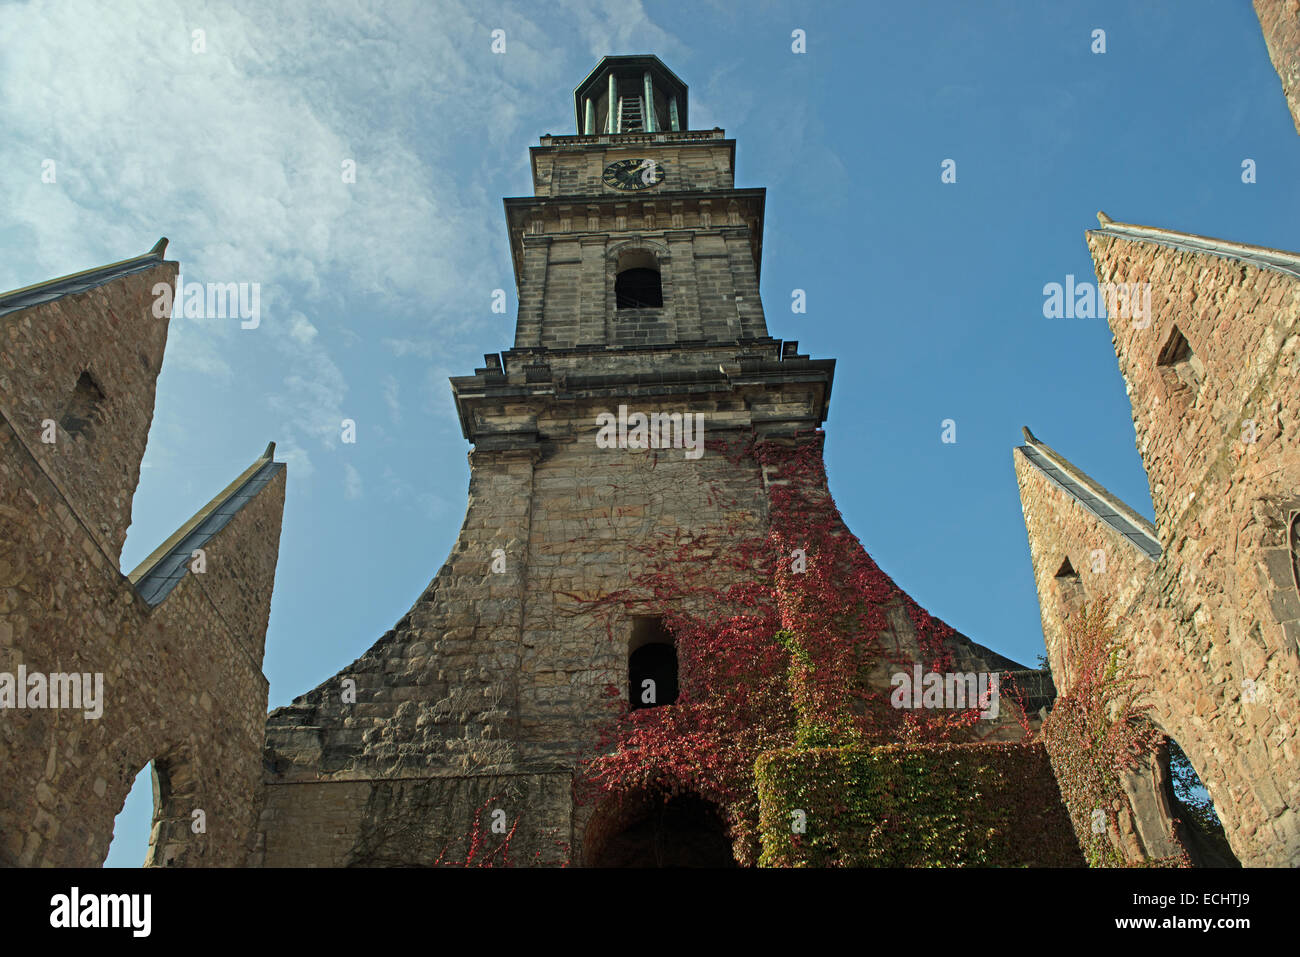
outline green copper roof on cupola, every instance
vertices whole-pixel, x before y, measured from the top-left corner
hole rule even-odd
[[[574,90],[575,119],[578,134],[654,133],[689,129],[688,118],[687,86],[653,54],[605,56]]]

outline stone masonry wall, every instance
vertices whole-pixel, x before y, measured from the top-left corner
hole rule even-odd
[[[639,574],[661,567],[685,547],[714,587],[723,587],[738,574],[719,559],[731,548],[767,534],[767,479],[756,466],[735,463],[714,448],[692,461],[680,450],[601,449],[596,445],[596,415],[623,402],[645,409],[650,398],[549,399],[503,406],[499,414],[544,437],[533,447],[471,452],[470,506],[453,554],[409,613],[360,659],[268,720],[264,862],[269,866],[462,861],[475,816],[501,809],[515,831],[509,849],[516,864],[582,860],[583,835],[593,807],[573,805],[572,776],[579,759],[597,745],[599,731],[627,693],[627,656],[633,616],[662,614],[665,609],[637,581]],[[778,400],[760,387],[754,396],[733,389],[656,400],[654,410],[704,412],[709,441],[736,441],[754,430],[754,412]],[[890,618],[900,648],[916,646],[912,623],[902,611]],[[978,662],[979,649],[961,639],[964,662]],[[348,678],[356,682],[355,704],[344,696]],[[499,547],[504,569],[492,572],[493,551]]]
[[[672,179],[673,189],[731,189],[735,183],[732,163],[734,141],[724,139],[721,131],[665,132],[639,136],[617,135],[618,144],[610,144],[610,134],[575,137],[543,137],[543,146],[532,149],[535,195],[555,197],[598,194],[605,188],[602,177],[607,165],[624,159],[642,159],[651,148]],[[634,199],[652,201],[654,190],[649,190]],[[592,149],[590,143],[606,143],[606,149]]]
[[[1072,663],[1064,652],[1065,621],[1082,601],[1094,601],[1104,597],[1112,599],[1114,620],[1124,621],[1136,606],[1146,601],[1146,587],[1157,564],[1118,531],[1079,504],[1071,495],[1050,480],[1018,449],[1014,453],[1015,470],[1029,542],[1049,664],[1060,689],[1073,685]],[[1078,575],[1078,584],[1056,577],[1066,559]],[[1094,552],[1100,550],[1104,564],[1094,561]]]
[[[1282,83],[1283,92],[1297,128],[1300,133],[1300,0],[1255,0],[1254,7],[1262,29],[1270,57]]]
[[[154,760],[156,812],[147,862],[162,865],[240,865],[247,862],[260,803],[261,747],[267,692],[260,661],[276,559],[285,480],[284,469],[207,544],[208,575],[187,575],[158,607],[147,606],[118,568],[118,551],[129,516],[129,493],[143,450],[167,320],[152,318],[150,288],[161,277],[174,277],[175,266],[120,278],[80,296],[76,305],[60,300],[4,316],[6,342],[23,341],[33,383],[7,383],[4,402],[20,396],[20,411],[0,410],[0,672],[103,674],[102,716],[88,720],[80,709],[8,708],[0,712],[0,762],[8,782],[0,792],[0,866],[98,866],[107,855],[113,824],[138,771]],[[90,362],[103,386],[108,406],[92,437],[48,446],[39,442],[42,383],[75,382],[79,363]],[[106,319],[114,328],[111,344],[89,348]],[[192,830],[195,809],[205,813],[206,833]],[[65,336],[34,349],[51,329]],[[86,465],[75,474],[67,465],[74,454]],[[46,362],[53,374],[40,376],[40,362]],[[106,491],[93,484],[103,474]],[[237,619],[222,613],[240,607]]]
[[[1124,624],[1142,618],[1161,621],[1168,632],[1172,630],[1170,611],[1159,609],[1149,588],[1158,563],[1057,485],[1017,449],[1013,455],[1028,538],[1049,663],[1058,688],[1063,694],[1073,689],[1077,677],[1065,638],[1067,620],[1083,603],[1106,599],[1112,600],[1111,620],[1126,634],[1131,634]],[[1182,852],[1165,795],[1165,769],[1159,761],[1148,761],[1140,770],[1122,777],[1130,806],[1115,809],[1117,848],[1131,861],[1176,857]],[[1151,663],[1149,656],[1135,663],[1136,651],[1143,644],[1140,636],[1132,635],[1132,641],[1119,649],[1123,664],[1144,676]],[[1157,662],[1160,682],[1167,686],[1178,682],[1179,676],[1171,673],[1172,661]],[[1066,559],[1079,576],[1077,582],[1056,577]],[[1093,560],[1099,550],[1101,562]]]
[[[1163,553],[1141,594],[1130,603],[1122,621],[1128,653],[1138,672],[1151,677],[1156,721],[1182,746],[1214,801],[1236,854],[1244,864],[1278,866],[1300,864],[1300,757],[1297,753],[1300,607],[1288,530],[1300,505],[1300,451],[1297,447],[1300,357],[1300,282],[1280,272],[1213,255],[1184,251],[1095,231],[1087,236],[1101,282],[1152,282],[1152,322],[1111,317],[1116,354],[1132,401],[1138,448],[1147,469]],[[1051,496],[1026,490],[1026,508],[1048,635],[1055,629],[1041,579],[1055,571],[1037,556],[1066,546],[1077,536]],[[1158,361],[1177,325],[1203,370],[1195,375]],[[1134,586],[1116,583],[1121,596]]]
[[[613,236],[564,226],[558,210],[549,210],[535,220],[535,232],[522,236],[523,264],[516,346],[561,350],[582,347],[665,345],[685,341],[725,342],[766,335],[766,325],[758,290],[758,277],[752,256],[755,222],[748,210],[721,208],[714,219],[702,224],[698,217],[686,227],[671,230],[666,214],[656,216],[637,201],[631,210],[632,226],[625,225]],[[661,274],[663,307],[650,309],[617,309],[615,290],[621,255],[639,250],[652,254]]]
[[[0,317],[0,406],[32,447],[41,455],[42,466],[75,505],[91,533],[116,562],[131,521],[131,506],[153,413],[155,382],[161,367],[169,320],[152,316],[153,285],[161,281],[175,286],[177,263],[160,262],[157,266],[113,283]],[[89,373],[103,396],[84,435],[71,435],[62,423],[82,373]],[[58,423],[58,441],[50,445],[40,441],[43,421],[51,419]]]

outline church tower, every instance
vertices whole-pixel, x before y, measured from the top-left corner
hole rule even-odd
[[[546,135],[531,151],[532,195],[504,200],[519,306],[513,347],[450,382],[471,464],[468,512],[450,557],[408,613],[360,659],[268,719],[262,861],[271,866],[464,863],[575,864],[640,863],[637,828],[657,799],[640,793],[612,813],[581,794],[581,762],[608,745],[610,720],[642,721],[644,709],[682,707],[716,657],[679,645],[681,615],[710,615],[728,589],[759,581],[781,489],[798,481],[752,449],[806,450],[820,473],[822,435],[835,365],[770,336],[759,293],[765,190],[735,186],[735,143],[721,130],[690,130],[688,87],[654,55],[605,57],[574,91],[575,135]],[[672,804],[686,839],[676,863],[730,863],[731,839],[715,808],[696,793]],[[933,621],[881,574],[880,641],[917,658],[918,633]],[[947,629],[942,640],[956,662],[970,668],[1021,668]],[[832,508],[823,474],[808,494]],[[834,533],[857,545],[834,513]]]

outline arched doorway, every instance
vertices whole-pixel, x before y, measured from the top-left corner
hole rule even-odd
[[[726,821],[715,804],[689,792],[669,799],[650,795],[633,795],[614,798],[593,819],[587,829],[586,866],[616,868],[653,868],[664,867],[687,868],[731,868],[736,866]]]

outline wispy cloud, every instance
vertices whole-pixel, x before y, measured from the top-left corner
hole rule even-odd
[[[400,424],[401,418],[401,406],[399,396],[399,383],[395,376],[388,374],[381,379],[381,387],[385,403],[388,408],[393,425]]]
[[[309,450],[334,448],[351,381],[377,378],[345,354],[398,322],[420,319],[418,335],[389,334],[401,356],[445,357],[483,333],[476,316],[510,271],[498,213],[502,162],[528,167],[523,145],[539,133],[537,107],[565,119],[564,90],[572,87],[574,67],[553,55],[576,31],[597,54],[664,36],[636,2],[594,8],[572,3],[542,20],[528,6],[487,8],[469,0],[442,0],[435,9],[413,1],[364,10],[338,0],[300,9],[251,2],[207,6],[155,0],[124,0],[98,15],[77,4],[0,5],[0,34],[20,38],[0,61],[0,200],[12,219],[0,243],[0,288],[11,288],[142,252],[164,233],[187,281],[260,283],[262,326],[244,331],[233,321],[172,320],[166,364],[262,404],[274,434],[310,468]],[[492,56],[491,30],[506,30],[507,54]],[[384,386],[384,401],[397,422],[397,387]],[[45,160],[53,161],[53,182],[42,181]]]
[[[349,500],[361,499],[363,492],[363,484],[361,474],[352,463],[344,463],[344,498]]]

